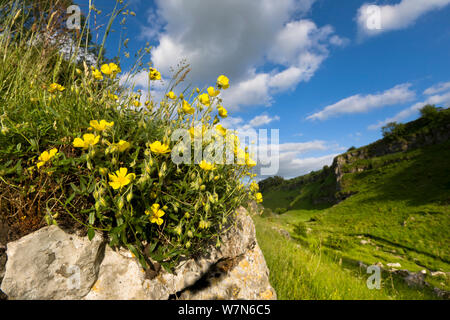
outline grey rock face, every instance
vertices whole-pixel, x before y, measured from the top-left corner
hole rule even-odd
[[[239,208],[236,213],[235,222],[222,237],[223,244],[219,249],[214,246],[209,247],[206,254],[196,259],[187,259],[179,263],[174,274],[161,270],[153,280],[146,279],[144,270],[128,250],[115,251],[106,245],[98,234],[91,243],[88,239],[67,234],[55,226],[47,227],[9,244],[7,248],[8,261],[6,267],[6,273],[1,287],[10,299],[83,299],[90,300],[167,299],[171,298],[182,299],[276,299],[275,291],[270,285],[268,277],[269,273],[264,258],[256,240],[254,224],[244,208]]]
[[[96,279],[105,245],[100,235],[96,235],[92,241],[74,235],[70,235],[55,226],[48,226],[7,245],[7,256],[6,271],[0,289],[11,299],[80,299],[88,293]]]

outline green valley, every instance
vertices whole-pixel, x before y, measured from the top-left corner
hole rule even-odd
[[[404,125],[392,124],[384,128],[384,138],[370,145],[358,149],[354,148],[336,158],[332,166],[291,180],[273,177],[259,183],[264,199],[264,213],[255,218],[258,240],[266,258],[271,274],[271,281],[281,299],[447,299],[450,288],[450,145],[449,138],[450,110],[430,107],[422,109],[422,118]],[[370,276],[366,268],[371,265],[381,266],[382,273],[381,290],[369,290],[365,282]]]

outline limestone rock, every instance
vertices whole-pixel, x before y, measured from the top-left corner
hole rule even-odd
[[[98,300],[167,299],[171,298],[194,299],[276,299],[276,294],[269,282],[268,270],[261,251],[257,243],[253,221],[244,208],[238,208],[233,224],[222,236],[222,244],[219,249],[212,245],[207,249],[205,254],[196,259],[187,259],[180,261],[173,274],[163,270],[152,280],[146,279],[144,271],[135,257],[128,251],[123,249],[115,251],[105,244],[97,234],[91,243],[88,239],[67,234],[56,226],[46,227],[19,240],[8,244],[7,251],[8,258],[5,277],[1,287],[10,299],[75,299]],[[79,277],[78,286],[74,287],[72,282],[74,265]]]
[[[41,229],[18,240],[7,244],[7,256],[6,271],[0,289],[11,299],[80,299],[88,293],[96,279],[104,248],[105,243],[100,235],[96,235],[92,241],[66,233],[56,226],[50,226]]]
[[[194,288],[189,288],[181,294],[180,299],[187,300],[209,300],[213,299],[236,300],[272,300],[276,299],[276,294],[273,288],[270,286],[268,278],[269,274],[261,249],[257,246],[252,250],[248,252],[243,256],[233,261],[227,261],[231,267],[229,271],[226,264],[222,265],[211,272],[205,277],[204,282],[207,288]],[[235,267],[232,263],[236,263]]]
[[[256,201],[252,200],[248,202],[248,210],[250,215],[252,216],[259,215],[259,216],[262,215],[264,209],[262,205],[258,204]]]

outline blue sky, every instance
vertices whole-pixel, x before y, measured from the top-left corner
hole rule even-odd
[[[230,116],[224,123],[230,128],[280,129],[280,175],[287,177],[297,176],[331,163],[333,157],[353,146],[359,147],[381,138],[380,127],[388,121],[406,122],[417,118],[419,108],[429,102],[446,107],[450,106],[450,0],[398,0],[366,2],[353,0],[340,1],[328,0],[160,0],[154,1],[132,0],[128,8],[136,13],[136,17],[128,16],[124,38],[130,38],[129,51],[131,55],[149,41],[153,47],[151,61],[162,72],[165,79],[171,77],[168,68],[177,64],[183,56],[193,68],[189,79],[197,86],[213,84],[218,75],[225,74],[230,78],[231,87],[223,93],[224,104],[230,111]],[[105,13],[112,11],[114,0],[93,1],[102,12],[97,24],[106,23]],[[120,37],[120,27],[117,23],[107,46],[109,55],[114,57]],[[126,71],[130,66],[130,59],[121,57],[122,70]],[[88,1],[75,1],[85,13]],[[144,86],[145,73],[136,79],[136,84]]]

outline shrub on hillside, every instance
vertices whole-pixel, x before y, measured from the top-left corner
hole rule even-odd
[[[386,125],[382,127],[382,133],[384,138],[390,138],[397,139],[401,137],[405,134],[405,125],[401,123],[393,122],[391,122]]]

